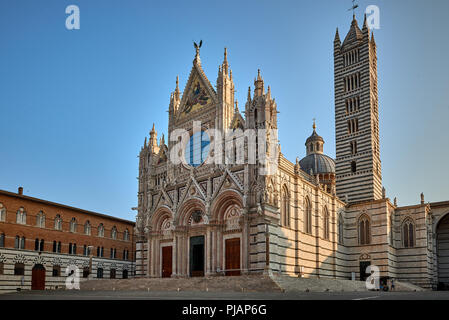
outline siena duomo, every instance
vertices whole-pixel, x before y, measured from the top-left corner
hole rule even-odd
[[[226,50],[223,61],[219,67],[215,87],[208,79],[201,66],[200,45],[196,45],[196,54],[184,92],[180,92],[179,81],[170,96],[168,130],[185,129],[193,136],[193,121],[201,121],[200,139],[191,139],[186,152],[187,163],[174,165],[170,160],[170,151],[176,141],[159,139],[154,125],[140,152],[138,202],[136,228],[136,276],[153,277],[188,277],[201,276],[280,273],[293,276],[345,279],[366,279],[366,266],[375,265],[380,269],[380,276],[410,282],[428,288],[449,284],[449,202],[426,203],[422,193],[420,203],[402,207],[387,197],[382,184],[379,132],[379,114],[376,43],[365,17],[361,30],[354,15],[348,32],[342,42],[337,28],[334,40],[334,69],[336,160],[324,154],[324,140],[318,133],[314,123],[312,133],[305,143],[306,155],[302,160],[290,161],[279,152],[276,173],[269,175],[260,175],[260,163],[220,165],[205,163],[204,154],[213,152],[211,145],[203,141],[206,130],[213,128],[223,131],[239,129],[278,129],[277,117],[278,107],[272,93],[259,72],[248,95],[242,115],[234,98],[235,89]],[[193,163],[191,154],[200,153],[200,163]],[[249,147],[245,141],[245,153]]]

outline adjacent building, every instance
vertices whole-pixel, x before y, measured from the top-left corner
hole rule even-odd
[[[67,266],[71,270],[78,268],[81,281],[88,278],[127,278],[134,275],[134,222],[41,199],[34,198],[23,194],[21,186],[16,193],[0,190],[0,291],[9,291],[19,289],[52,289],[65,287]]]

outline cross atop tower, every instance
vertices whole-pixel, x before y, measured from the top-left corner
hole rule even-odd
[[[356,0],[352,0],[352,6],[349,10],[348,8],[348,11],[352,10],[353,12],[353,17],[355,17],[355,9],[359,8],[358,7],[358,4],[356,4]]]

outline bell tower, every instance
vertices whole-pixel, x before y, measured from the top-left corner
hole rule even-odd
[[[349,31],[342,44],[337,30],[334,41],[334,79],[335,101],[336,147],[336,191],[339,198],[351,202],[381,199],[382,195],[382,183],[379,138],[379,124],[377,74],[377,53],[373,34],[370,34],[365,15],[363,26],[361,31],[354,14]]]

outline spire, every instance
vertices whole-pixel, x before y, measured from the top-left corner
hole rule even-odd
[[[372,30],[371,35],[371,41],[370,39],[371,43],[371,44],[376,45],[374,37],[374,34]]]
[[[180,99],[179,81],[179,75],[177,75],[176,80],[176,87],[174,93],[174,97],[176,100],[177,101],[181,100]]]
[[[334,37],[334,42],[341,42],[339,34],[338,27],[336,29],[335,39]]]
[[[255,88],[254,96],[262,96],[264,93],[264,82],[261,76],[260,69],[258,69],[258,73],[257,77],[254,82]]]
[[[150,130],[150,137],[149,141],[148,146],[151,152],[155,153],[156,151],[157,153],[157,131],[156,133],[154,122],[153,125],[151,132]]]
[[[225,74],[228,74],[228,69],[229,65],[227,59],[227,49],[225,46],[224,51],[224,59],[222,65],[222,69]]]
[[[238,102],[238,101],[236,98],[235,105],[235,113],[239,113]]]
[[[249,85],[248,90],[247,100],[248,102],[251,101],[251,88]]]
[[[271,99],[271,90],[270,86],[268,86],[267,91],[267,95],[268,99]]]
[[[315,117],[313,120],[313,130],[315,131],[316,130],[316,126]]]

